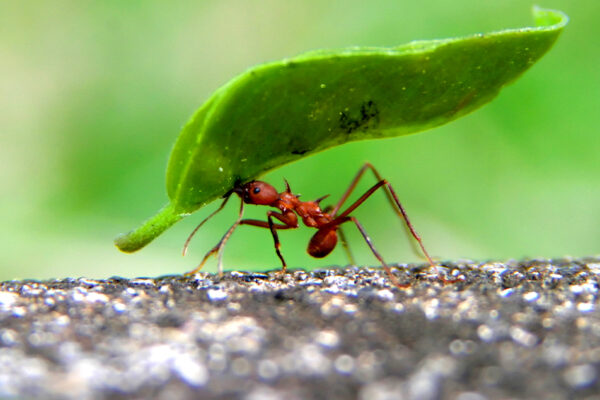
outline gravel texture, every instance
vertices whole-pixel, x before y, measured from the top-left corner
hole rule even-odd
[[[292,399],[448,399],[471,400],[496,399],[600,399],[600,317],[598,297],[600,258],[473,263],[469,261],[443,263],[439,268],[403,264],[393,269],[401,282],[411,284],[407,289],[394,288],[380,268],[327,269],[310,272],[295,270],[288,274],[229,272],[222,279],[204,272],[193,277],[171,276],[155,278],[94,280],[85,278],[44,281],[11,281],[0,283],[0,397],[67,399],[138,398],[180,399],[193,398]]]

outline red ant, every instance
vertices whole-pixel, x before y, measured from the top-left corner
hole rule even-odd
[[[242,199],[241,203],[238,218],[221,239],[205,256],[197,268],[185,274],[191,276],[200,270],[211,255],[217,253],[219,274],[222,274],[222,256],[225,245],[235,229],[240,225],[249,225],[269,229],[273,237],[276,252],[282,263],[282,272],[286,272],[286,263],[280,251],[280,243],[277,230],[294,229],[298,227],[298,217],[300,217],[305,225],[317,229],[310,241],[307,250],[310,255],[317,258],[321,258],[330,254],[337,244],[339,232],[343,244],[346,248],[346,242],[341,229],[341,225],[346,222],[351,221],[356,225],[374,255],[381,263],[394,285],[401,287],[408,286],[399,284],[389,267],[375,248],[365,230],[358,220],[350,214],[377,190],[383,187],[391,205],[399,216],[403,218],[407,227],[431,266],[435,265],[425,248],[421,239],[415,230],[390,183],[382,177],[372,164],[366,162],[359,171],[340,200],[333,208],[321,210],[319,203],[329,195],[324,196],[312,201],[303,202],[299,200],[299,196],[293,194],[287,181],[285,191],[280,193],[270,184],[260,181],[252,181],[236,187],[226,194],[221,205],[195,228],[186,240],[183,251],[184,256],[193,236],[204,223],[224,208],[232,193],[236,194]],[[350,206],[338,215],[338,211],[355,188],[359,180],[367,169],[371,170],[378,181]],[[280,211],[267,211],[267,221],[251,219],[242,219],[245,204],[264,205],[276,208]],[[281,222],[276,224],[275,219]]]

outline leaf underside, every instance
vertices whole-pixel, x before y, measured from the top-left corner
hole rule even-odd
[[[249,181],[274,168],[330,147],[357,140],[394,137],[418,132],[446,123],[472,111],[493,99],[503,86],[513,81],[549,50],[568,21],[564,13],[535,7],[533,13],[537,26],[442,40],[418,41],[391,48],[355,48],[313,51],[296,57],[251,68],[220,88],[198,110],[183,129],[173,148],[167,170],[167,187],[170,203],[138,229],[117,238],[115,242],[118,248],[129,253],[140,249],[178,220],[228,192],[238,183]]]

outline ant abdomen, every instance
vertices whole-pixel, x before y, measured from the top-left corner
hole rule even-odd
[[[337,243],[338,238],[336,228],[329,229],[322,229],[317,231],[312,237],[309,243],[307,251],[312,257],[318,258],[322,258],[330,254],[335,247]]]

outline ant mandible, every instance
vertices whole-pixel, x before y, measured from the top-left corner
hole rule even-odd
[[[207,220],[223,209],[233,192],[240,197],[241,201],[238,218],[221,239],[205,256],[197,268],[184,275],[193,275],[200,270],[211,255],[217,253],[219,274],[222,275],[222,255],[226,243],[236,228],[240,225],[248,225],[269,229],[273,237],[275,250],[282,263],[282,272],[286,271],[287,266],[280,250],[280,243],[277,230],[294,229],[298,227],[298,216],[306,226],[317,229],[316,233],[311,237],[307,250],[310,255],[316,258],[321,258],[329,255],[338,243],[338,232],[345,246],[345,239],[340,228],[341,224],[351,221],[356,225],[375,257],[380,261],[393,284],[399,287],[407,287],[398,282],[391,270],[374,246],[365,230],[358,220],[350,214],[377,190],[383,188],[392,207],[403,220],[431,266],[435,265],[424,246],[422,240],[414,228],[390,183],[382,177],[372,164],[365,163],[354,178],[346,191],[334,207],[321,210],[319,203],[329,195],[324,196],[312,201],[301,202],[298,196],[293,194],[286,180],[286,190],[280,193],[270,184],[260,181],[251,181],[236,187],[225,195],[222,204],[195,228],[186,240],[183,251],[184,256],[193,236]],[[372,171],[378,181],[351,205],[338,215],[339,210],[355,188],[362,176],[368,169]],[[280,211],[267,210],[267,221],[251,219],[243,219],[244,204],[263,205],[273,207]],[[275,218],[279,223],[274,222]]]

